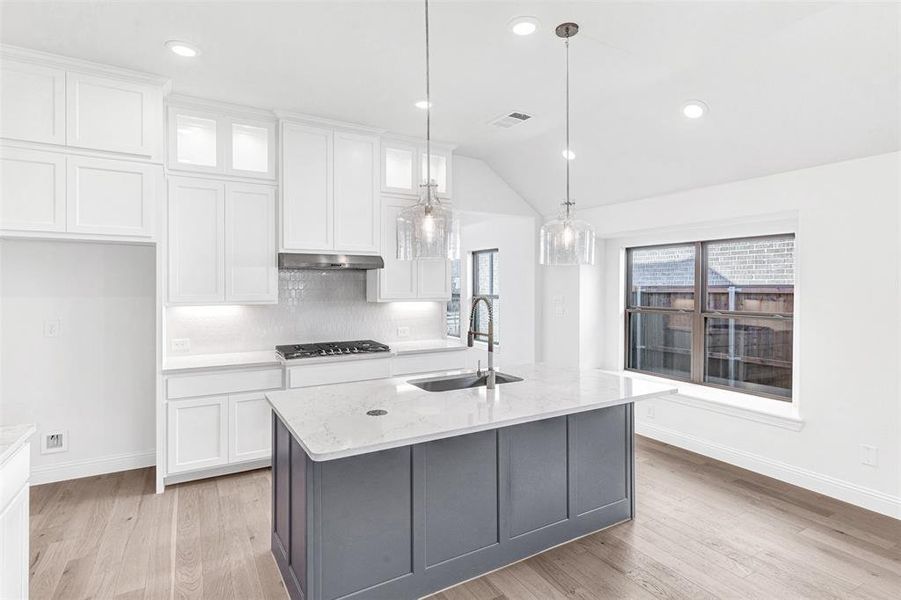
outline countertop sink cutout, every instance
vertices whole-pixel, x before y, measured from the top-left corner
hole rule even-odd
[[[433,377],[410,380],[408,383],[426,391],[433,392],[440,392],[481,387],[487,386],[488,373],[465,373],[467,374],[449,376]],[[500,384],[523,381],[522,378],[499,372],[495,374],[496,380],[496,384]]]

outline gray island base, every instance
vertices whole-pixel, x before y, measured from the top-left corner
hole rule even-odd
[[[272,551],[293,600],[372,599],[400,600],[419,598],[571,540],[630,519],[634,514],[633,437],[633,402],[320,462],[312,461],[276,411],[273,417],[273,486]]]

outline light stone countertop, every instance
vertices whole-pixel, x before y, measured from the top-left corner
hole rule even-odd
[[[401,377],[270,392],[265,395],[273,409],[313,461],[325,461],[491,429],[622,404],[674,393],[674,387],[591,369],[560,368],[542,364],[505,367],[504,373],[521,377],[523,381],[498,385],[494,391],[478,388],[440,392],[428,392],[409,384],[409,380],[439,375]],[[366,412],[374,408],[388,411],[384,416],[368,416]]]
[[[459,339],[455,338],[447,338],[445,339],[424,340],[403,342],[396,342],[389,344],[391,348],[399,356],[415,354],[465,350],[469,347]]]
[[[243,367],[270,366],[281,366],[283,362],[274,350],[264,351],[214,354],[180,355],[167,357],[163,362],[162,373],[167,374],[182,371]]]
[[[17,425],[0,426],[0,464],[5,463],[28,439],[36,430],[34,425],[30,424],[21,424]]]
[[[169,374],[199,370],[211,370],[231,368],[313,364],[338,361],[383,358],[390,358],[394,356],[465,350],[468,346],[455,339],[436,339],[405,342],[396,342],[389,344],[391,351],[383,353],[327,356],[322,357],[288,360],[282,359],[274,350],[228,353],[167,356],[163,362],[162,373]]]

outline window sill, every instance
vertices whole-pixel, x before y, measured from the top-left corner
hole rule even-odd
[[[708,387],[676,380],[623,370],[613,373],[636,379],[667,384],[677,388],[677,394],[666,396],[665,400],[692,407],[719,413],[794,431],[801,431],[805,423],[798,411],[796,402],[788,402],[737,392]]]

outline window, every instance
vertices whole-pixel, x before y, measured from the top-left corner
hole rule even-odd
[[[627,250],[626,368],[709,386],[721,387],[791,401],[794,291],[794,235],[780,235],[674,245],[631,248]]]
[[[476,251],[472,252],[473,275],[472,286],[473,296],[486,296],[492,301],[494,317],[494,340],[497,345],[499,338],[499,314],[498,249]],[[474,326],[476,331],[482,332],[482,336],[477,334],[476,339],[487,341],[488,318],[487,308],[484,303],[479,303],[477,310]]]
[[[447,335],[450,337],[461,337],[461,260],[457,258],[451,261],[451,296],[446,308]]]

